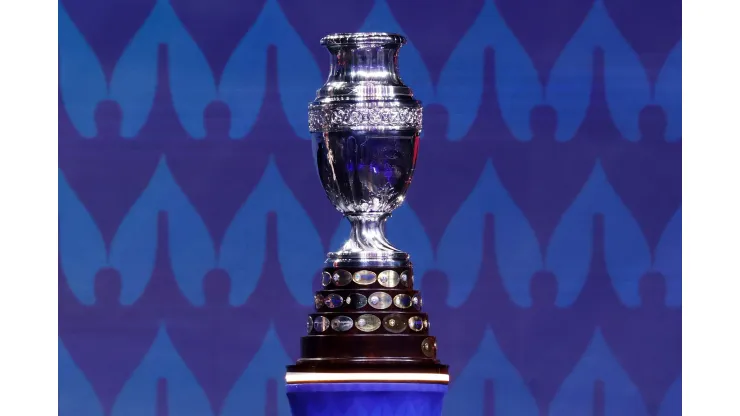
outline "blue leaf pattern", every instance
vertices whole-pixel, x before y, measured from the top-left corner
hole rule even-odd
[[[278,415],[285,416],[290,416],[290,410],[285,391],[285,366],[291,363],[291,359],[285,351],[272,325],[265,336],[260,348],[243,374],[235,384],[225,402],[221,416],[257,415],[264,413],[266,405],[265,387],[268,380],[273,380],[277,382]]]
[[[206,106],[216,98],[213,76],[203,54],[175,14],[167,0],[159,0],[146,22],[134,37],[117,64],[111,82],[111,95],[121,106],[124,116],[121,133],[125,137],[135,137],[147,119],[152,107],[157,87],[158,48],[162,44],[167,45],[168,50],[170,87],[174,106],[183,127],[193,137],[203,137],[205,133],[203,122],[203,112]]]
[[[658,77],[655,87],[655,101],[663,108],[666,113],[667,120],[666,139],[670,142],[680,141],[682,134],[682,42],[679,42],[674,48],[668,57]]]
[[[621,35],[608,15],[602,0],[598,0],[588,18],[594,20],[593,24],[601,28],[596,39],[596,46],[600,46],[604,53],[604,73],[606,98],[612,118],[616,126],[626,139],[632,141],[637,141],[640,135],[638,124],[638,117],[640,112],[650,101],[650,87],[647,75],[639,60],[638,56]]]
[[[575,134],[585,118],[591,99],[593,76],[593,57],[595,45],[594,33],[600,32],[602,21],[593,15],[602,16],[592,11],[565,47],[550,72],[548,84],[546,88],[546,100],[558,113],[558,126],[556,132],[556,140],[562,142],[570,140]]]
[[[65,108],[72,123],[78,132],[84,137],[91,138],[97,135],[97,128],[95,124],[94,116],[97,105],[108,96],[108,86],[99,60],[83,36],[71,20],[61,2],[58,6],[59,60],[59,83],[60,93],[64,98]]]
[[[157,384],[161,378],[167,381],[167,407],[170,415],[178,415],[209,416],[213,415],[209,402],[203,390],[174,347],[163,326],[159,332],[151,348],[120,393],[112,409],[111,416],[156,416],[159,398],[157,392]]]
[[[556,302],[560,307],[569,305],[577,298],[586,280],[592,255],[593,220],[595,213],[604,215],[605,239],[605,258],[607,269],[617,293],[625,304],[636,307],[639,303],[638,286],[641,276],[650,269],[651,261],[649,248],[637,223],[608,182],[601,165],[597,164],[588,180],[576,199],[563,216],[555,230],[549,244],[546,257],[547,268],[555,273],[558,279],[560,291]]]
[[[91,385],[83,373],[77,366],[67,350],[61,340],[58,340],[58,349],[59,405],[58,403],[59,416],[103,416],[104,414],[101,404],[96,395]]]
[[[216,266],[214,244],[202,219],[174,179],[167,166],[166,159],[162,158],[148,186],[129,215],[132,221],[140,221],[137,225],[131,224],[129,233],[138,232],[141,239],[142,228],[156,236],[156,223],[159,212],[166,212],[168,221],[169,254],[174,274],[182,292],[193,304],[201,305],[205,302],[202,287],[202,281],[206,273]],[[148,271],[150,276],[151,270],[145,268],[145,261],[153,263],[156,252],[156,237],[150,248],[142,241],[134,242],[133,238],[124,246],[133,252],[143,251],[150,255],[145,259],[141,259],[142,274]],[[136,207],[141,212],[135,212]]]
[[[655,255],[654,268],[658,271],[662,273],[666,280],[667,291],[666,296],[666,305],[674,307],[680,307],[682,302],[682,211],[680,208],[667,225],[656,248]]]
[[[306,106],[314,98],[316,85],[321,85],[320,71],[312,56],[301,39],[287,21],[276,0],[268,0],[257,20],[237,47],[224,70],[220,88],[220,98],[230,106],[234,119],[230,134],[232,138],[240,138],[247,135],[255,123],[264,99],[266,74],[266,50],[272,44],[276,45],[278,54],[278,79],[283,109],[295,133],[306,140],[309,136],[306,131]],[[295,62],[301,62],[301,71],[294,71]]]
[[[535,234],[524,215],[511,198],[508,192],[501,183],[490,160],[486,165],[476,186],[451,221],[439,244],[438,255],[438,267],[445,272],[456,285],[451,285],[448,303],[452,306],[461,305],[472,291],[480,272],[480,267],[483,256],[483,232],[484,216],[488,213],[494,214],[495,224],[496,256],[505,288],[513,301],[522,306],[530,306],[529,281],[534,273],[542,268],[542,258]],[[466,262],[459,262],[460,258],[466,258]]]
[[[495,336],[489,327],[487,328],[475,355],[471,358],[466,367],[458,377],[452,383],[448,394],[445,399],[444,410],[444,415],[466,415],[481,414],[484,406],[484,391],[483,387],[486,380],[492,380],[494,385],[495,405],[494,414],[498,416],[535,416],[539,414],[537,406],[523,379],[518,372],[508,360],[501,350]]]
[[[595,382],[600,381],[604,383],[604,412],[599,414],[606,416],[648,416],[641,397],[639,391],[619,364],[608,347],[600,331],[597,329],[588,348],[572,372],[563,383],[551,405],[549,415],[556,416],[589,415],[594,413],[594,397],[585,392],[593,392]]]
[[[262,271],[265,253],[266,219],[268,212],[277,213],[278,255],[280,259],[292,259],[289,261],[281,260],[281,267],[288,287],[297,302],[307,305],[311,304],[311,299],[306,297],[305,293],[310,293],[313,273],[321,266],[316,260],[324,257],[320,238],[308,215],[285,184],[273,160],[271,158],[258,185],[237,213],[224,238],[218,263],[231,275],[233,282],[231,300],[232,304],[242,304],[252,292]]]
[[[182,191],[174,182],[163,158],[159,164],[147,187],[125,216],[111,244],[110,257],[110,264],[120,272],[123,284],[121,298],[122,303],[131,304],[142,294],[148,284],[154,269],[158,241],[157,236],[157,223],[160,210],[165,211],[164,202],[171,198],[182,197]],[[193,222],[189,217],[186,221],[178,221],[178,212],[172,211],[169,218],[170,229],[179,229],[178,222],[185,227],[197,226],[197,222]],[[181,244],[192,244],[192,240],[185,243],[176,239],[177,230],[173,234],[172,249],[184,249]],[[180,260],[175,254],[172,260]]]
[[[92,304],[95,300],[93,288],[96,273],[108,263],[105,243],[101,234],[90,214],[69,185],[63,173],[59,170],[58,179],[59,240],[59,254],[61,266],[71,290],[80,301],[86,304]]]
[[[449,126],[448,137],[452,140],[458,140],[466,135],[477,115],[480,106],[483,83],[483,66],[484,51],[486,47],[493,47],[495,55],[496,86],[502,114],[505,122],[516,138],[520,140],[529,140],[531,136],[529,117],[531,109],[542,102],[543,90],[532,62],[519,42],[503,20],[497,8],[492,0],[486,0],[478,17],[455,50],[442,71],[438,88],[439,101],[449,109]]]
[[[680,378],[673,383],[666,394],[657,416],[681,416],[682,412],[682,381]]]

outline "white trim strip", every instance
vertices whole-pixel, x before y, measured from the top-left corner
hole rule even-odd
[[[286,383],[309,383],[332,382],[356,382],[361,381],[384,382],[422,382],[449,383],[449,374],[421,373],[327,373],[305,372],[287,372],[285,378]]]

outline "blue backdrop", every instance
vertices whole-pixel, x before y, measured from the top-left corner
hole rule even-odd
[[[452,382],[444,410],[447,415],[672,416],[681,414],[681,3],[677,0],[360,0],[339,2],[295,0],[62,0],[59,5],[59,362],[60,415],[198,415],[289,415],[283,384],[284,366],[295,361],[325,252],[338,247],[349,228],[325,198],[315,171],[307,129],[307,105],[328,74],[328,57],[318,42],[322,35],[340,31],[394,31],[410,38],[400,55],[401,74],[425,105],[425,122],[417,172],[405,205],[397,210],[388,228],[392,242],[411,253],[442,360],[451,365]],[[256,311],[279,308],[282,314],[271,316]]]

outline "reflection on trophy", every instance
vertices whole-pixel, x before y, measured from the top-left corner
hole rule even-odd
[[[375,409],[382,400],[391,400],[393,408],[402,405],[392,395],[403,393],[398,400],[414,397],[429,405],[429,412],[412,414],[439,414],[449,378],[447,366],[437,361],[437,340],[430,335],[428,317],[422,310],[422,296],[414,287],[413,267],[409,255],[393,246],[385,236],[385,225],[393,210],[402,204],[414,172],[422,123],[422,106],[398,75],[398,53],[406,39],[399,35],[382,33],[331,34],[320,41],[331,54],[330,76],[309,107],[309,123],[319,178],[330,201],[352,223],[349,238],[337,251],[328,254],[322,274],[322,290],[315,294],[315,312],[307,318],[307,335],[301,339],[301,358],[287,369],[286,379],[290,401],[294,414],[335,414],[325,408],[319,413],[307,411],[302,400],[311,400],[315,409],[323,399],[320,393],[334,393],[330,401],[339,400],[338,390],[358,399],[350,393],[372,391],[383,396],[367,403],[368,409]]]

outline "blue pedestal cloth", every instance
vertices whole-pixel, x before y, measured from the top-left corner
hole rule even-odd
[[[441,416],[443,400],[448,388],[446,384],[415,383],[353,382],[341,383],[286,384],[286,389],[293,416]]]

